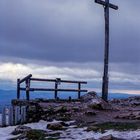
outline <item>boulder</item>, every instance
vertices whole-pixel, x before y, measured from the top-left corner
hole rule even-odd
[[[101,97],[97,96],[97,94],[93,91],[94,92],[90,92],[82,96],[81,97],[82,102],[87,104],[90,108],[95,109],[101,110],[106,109],[104,110],[108,109],[112,109],[111,105],[107,102],[102,99]]]

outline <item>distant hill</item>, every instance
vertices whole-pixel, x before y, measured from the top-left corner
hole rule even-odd
[[[16,99],[16,91],[12,90],[0,90],[0,109],[1,111],[1,107],[4,105],[10,105],[11,101],[11,99]],[[31,98],[47,98],[49,99],[54,97],[54,96],[53,92],[49,93],[43,92],[38,93],[40,92],[34,92],[36,93],[31,93]],[[109,99],[118,98],[116,99],[123,98],[127,98],[133,96],[140,96],[140,95],[135,94],[131,94],[117,93],[110,93],[109,95]],[[73,93],[67,93],[61,92],[63,93],[58,93],[58,96],[61,98],[68,98],[70,96],[73,98],[77,98],[77,94]],[[25,97],[25,93],[22,93],[21,95],[23,99],[27,98]],[[102,94],[98,93],[99,96]]]

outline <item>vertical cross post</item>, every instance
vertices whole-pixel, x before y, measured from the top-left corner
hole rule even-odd
[[[109,8],[111,8],[117,10],[118,8],[119,7],[113,4],[109,3],[109,0],[101,1],[103,0],[95,0],[96,3],[103,5],[104,9],[105,23],[105,45],[104,60],[104,71],[103,75],[102,90],[102,97],[106,102],[108,99],[108,85],[109,79],[108,74],[109,58]]]
[[[108,70],[109,56],[109,0],[106,0],[107,5],[104,7],[105,25],[105,46],[104,61],[104,72],[103,76],[102,91],[102,97],[106,102],[108,98],[108,81],[109,83],[108,78]]]

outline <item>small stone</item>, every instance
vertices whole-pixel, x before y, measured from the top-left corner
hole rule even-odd
[[[90,116],[96,115],[97,114],[93,111],[87,111],[86,113],[85,111],[85,115]]]
[[[118,138],[117,138],[113,136],[110,134],[111,135],[104,136],[99,139],[100,140],[124,140],[126,139]]]
[[[68,111],[67,107],[63,106],[62,106],[55,108],[54,112],[57,113],[64,113]]]
[[[99,139],[102,140],[114,140],[114,137],[110,134],[111,135],[104,136],[101,138]]]
[[[62,124],[57,122],[58,123],[52,123],[47,125],[47,129],[54,130],[63,130],[63,125]]]
[[[80,110],[80,108],[78,107],[74,107],[71,109],[75,112],[81,111]]]
[[[93,109],[102,110],[103,110],[103,108],[101,104],[99,103],[93,103],[95,104],[90,104],[89,107]]]
[[[87,129],[87,131],[95,131],[95,132],[99,130],[100,128],[96,126],[89,126]]]
[[[66,126],[70,126],[68,124],[62,121],[61,124],[61,125]]]
[[[33,130],[28,131],[26,135],[27,140],[45,140],[45,137],[48,135],[46,131],[42,130],[32,129]]]
[[[30,131],[32,129],[30,127],[19,125],[21,126],[16,127],[14,131],[11,133],[14,135],[16,135],[24,133]]]
[[[136,121],[137,120],[140,120],[140,114],[139,116],[135,116]]]

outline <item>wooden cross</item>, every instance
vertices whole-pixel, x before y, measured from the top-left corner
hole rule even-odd
[[[101,1],[103,0],[95,0],[95,3],[97,3],[101,5],[103,5],[104,9],[105,21],[105,46],[104,61],[104,72],[103,76],[102,91],[102,97],[106,102],[108,99],[108,84],[109,80],[108,75],[108,66],[109,62],[108,64],[109,60],[109,8],[111,8],[115,10],[118,10],[118,6],[117,6],[113,4],[109,3],[109,0]]]

